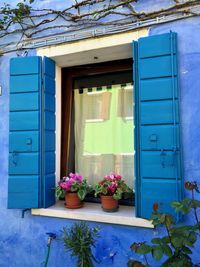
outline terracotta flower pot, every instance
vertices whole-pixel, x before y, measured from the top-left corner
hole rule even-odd
[[[112,197],[114,196],[108,196],[102,195],[100,196],[101,200],[102,209],[107,212],[116,212],[118,209],[118,200],[116,200]]]
[[[77,209],[82,207],[83,205],[83,204],[79,198],[76,192],[66,192],[65,195],[65,204],[66,208],[71,209]]]

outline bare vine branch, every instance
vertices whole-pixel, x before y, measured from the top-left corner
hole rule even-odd
[[[48,30],[59,29],[67,29],[74,30],[85,29],[92,26],[109,25],[123,25],[127,23],[127,19],[130,23],[143,21],[155,18],[159,16],[164,16],[176,14],[199,16],[200,14],[194,11],[193,7],[200,7],[200,0],[187,0],[183,2],[178,0],[173,0],[174,3],[167,7],[149,12],[141,12],[137,11],[136,6],[141,0],[81,0],[83,1],[74,0],[74,3],[70,6],[61,10],[50,8],[37,9],[32,7],[33,0],[23,0],[23,2],[19,2],[14,9],[10,4],[4,4],[4,6],[0,7],[0,38],[3,38],[8,35],[17,34],[21,34],[20,41],[24,38],[30,38]],[[111,16],[111,15],[118,19],[105,20],[105,18]]]

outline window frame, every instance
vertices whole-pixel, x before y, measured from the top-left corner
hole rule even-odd
[[[61,81],[62,79],[61,88],[61,119],[61,144],[60,167],[60,177],[66,176],[66,169],[68,169],[68,166],[66,166],[67,159],[69,156],[71,147],[68,145],[69,143],[72,115],[72,110],[73,100],[72,102],[73,95],[72,90],[73,92],[73,79],[81,77],[91,77],[91,76],[104,74],[121,72],[124,71],[133,71],[133,62],[132,58],[128,59],[111,61],[101,63],[86,65],[79,66],[67,68],[62,68],[62,74]],[[66,101],[68,101],[69,105],[66,105]]]

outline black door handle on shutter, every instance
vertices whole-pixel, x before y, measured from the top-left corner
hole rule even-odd
[[[27,149],[28,151],[32,151],[32,138],[27,138],[26,141]]]
[[[32,143],[32,138],[27,138],[26,140],[26,144],[29,145],[33,144]]]
[[[162,168],[165,168],[166,166],[166,153],[164,149],[161,149],[161,153],[160,154],[161,158],[161,162]]]
[[[176,167],[176,163],[177,149],[178,151],[177,147],[173,147],[173,159],[172,166]]]
[[[173,150],[172,155],[172,157],[170,157],[172,160],[173,161],[169,160],[173,163],[168,162],[168,163],[166,162],[167,158],[166,159],[167,155],[167,151],[164,150],[166,149],[161,149],[161,154],[160,152],[161,160],[161,164],[164,169],[166,166],[170,167],[174,167],[176,166],[176,162],[177,150],[178,152],[177,147],[175,147],[171,150]]]
[[[18,160],[18,152],[17,151],[13,151],[12,154],[12,162],[14,166],[17,166]]]

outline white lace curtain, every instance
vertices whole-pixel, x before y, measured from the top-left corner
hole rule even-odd
[[[133,158],[134,154],[133,123],[133,88],[132,84],[127,84],[123,85],[114,85],[110,87],[74,89],[75,113],[75,167],[76,171],[83,175],[93,185],[100,181],[105,175],[114,172],[121,174],[131,188],[134,188],[134,162]]]

